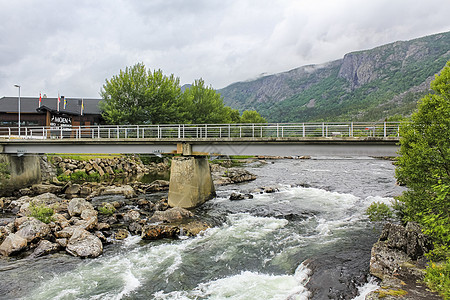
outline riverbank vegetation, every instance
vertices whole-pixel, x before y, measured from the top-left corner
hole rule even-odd
[[[432,261],[442,261],[439,266],[433,263],[428,267],[426,278],[431,287],[441,293],[444,299],[450,299],[450,170],[450,60],[444,69],[431,84],[431,88],[435,93],[424,96],[419,102],[418,109],[411,117],[411,122],[405,123],[401,129],[401,146],[397,162],[396,177],[401,184],[405,184],[409,189],[397,199],[400,204],[398,208],[403,221],[415,221],[423,227],[423,232],[433,240],[434,248],[428,255]]]
[[[199,79],[183,91],[180,85],[179,79],[172,74],[166,77],[161,70],[148,71],[144,64],[138,63],[133,66],[127,67],[118,74],[107,80],[100,92],[103,100],[100,104],[103,117],[108,124],[169,124],[180,123],[195,124],[228,123],[263,123],[267,121],[255,111],[244,111],[242,117],[238,110],[225,106],[221,95],[210,86],[206,85],[203,79]]]

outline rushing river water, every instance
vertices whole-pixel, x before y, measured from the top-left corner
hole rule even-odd
[[[0,260],[0,299],[7,299],[311,299],[324,299],[333,298],[353,299],[357,294],[374,287],[373,283],[363,285],[368,276],[368,266],[371,247],[380,232],[365,218],[364,211],[374,201],[389,202],[390,198],[401,193],[402,188],[395,184],[393,164],[388,161],[369,159],[314,159],[310,160],[278,160],[264,164],[257,162],[246,168],[258,175],[258,179],[249,183],[219,187],[217,198],[207,202],[194,212],[218,225],[194,238],[181,237],[177,240],[143,241],[137,236],[132,236],[121,242],[106,246],[101,257],[94,259],[80,259],[64,254],[56,254],[36,259],[18,259]],[[255,198],[238,201],[228,201],[229,195],[234,191],[253,194]],[[267,186],[276,187],[277,193],[258,193],[258,188]],[[157,198],[162,196],[158,194],[149,197]]]

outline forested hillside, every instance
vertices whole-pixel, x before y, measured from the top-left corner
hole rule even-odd
[[[235,83],[219,91],[223,97],[225,104],[240,110],[256,110],[269,121],[274,122],[335,121],[345,120],[362,121],[381,120],[396,115],[409,116],[415,108],[417,101],[425,94],[429,92],[429,86],[435,74],[440,72],[450,58],[450,31],[409,41],[401,41],[381,46],[370,50],[348,53],[341,59],[320,65],[305,66],[286,72],[267,76],[251,81]]]

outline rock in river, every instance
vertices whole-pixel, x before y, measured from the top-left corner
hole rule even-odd
[[[98,257],[101,253],[102,255],[103,247],[101,240],[96,236],[81,228],[78,228],[74,230],[73,234],[69,240],[66,249],[67,252],[74,256],[84,257],[92,257],[90,258]]]
[[[4,256],[8,256],[13,253],[19,251],[23,249],[27,246],[27,240],[19,235],[18,234],[10,233],[5,239],[1,245],[0,246],[0,254]]]

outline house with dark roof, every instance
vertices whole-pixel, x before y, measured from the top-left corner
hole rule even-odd
[[[62,97],[58,106],[58,98],[42,98],[39,105],[39,97],[20,97],[20,120],[21,126],[86,126],[104,124],[99,106],[99,102],[103,99],[86,99],[66,97]],[[2,97],[0,100],[0,127],[18,127],[18,97]]]

